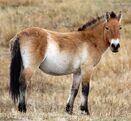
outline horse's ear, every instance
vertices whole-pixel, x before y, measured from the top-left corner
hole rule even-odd
[[[106,20],[107,22],[110,18],[110,16],[109,12],[106,12]]]
[[[120,10],[118,17],[117,17],[119,22],[121,22],[122,16],[122,12]]]

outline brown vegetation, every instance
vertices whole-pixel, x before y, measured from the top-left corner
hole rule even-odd
[[[130,0],[126,0],[125,2],[110,0],[111,1],[97,0],[92,1],[86,0],[0,0],[0,68],[1,66],[0,73],[0,121],[12,121],[16,120],[21,121],[36,121],[40,121],[44,120],[49,121],[55,121],[59,120],[64,121],[83,121],[87,120],[100,121],[130,121],[131,119],[131,56],[130,52],[131,48],[131,9],[131,4]],[[64,110],[69,91],[70,84],[72,79],[71,75],[59,77],[52,76],[44,74],[39,70],[35,73],[30,82],[28,82],[28,105],[27,103],[28,112],[25,114],[21,114],[17,111],[17,107],[13,103],[8,93],[9,69],[9,58],[10,60],[8,44],[10,39],[18,32],[24,28],[31,26],[38,26],[57,31],[70,31],[77,30],[81,25],[85,24],[88,20],[97,15],[101,15],[107,11],[113,11],[119,12],[121,9],[123,13],[123,27],[121,40],[121,49],[119,53],[115,54],[108,50],[97,67],[94,73],[92,78],[89,99],[89,104],[91,115],[90,117],[81,115],[79,111],[80,99],[80,93],[76,99],[74,107],[74,114],[71,116],[67,114]]]

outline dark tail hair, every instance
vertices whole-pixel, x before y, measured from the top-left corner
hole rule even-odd
[[[19,38],[17,37],[13,44],[11,52],[11,57],[10,72],[10,92],[12,99],[14,102],[14,104],[17,100],[18,102],[18,98],[20,94],[19,88],[20,86],[19,79],[21,70],[22,62],[20,50]]]

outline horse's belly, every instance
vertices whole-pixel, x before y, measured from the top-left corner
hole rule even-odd
[[[63,75],[72,73],[76,71],[79,67],[80,63],[79,59],[76,59],[76,61],[73,57],[65,55],[58,56],[54,55],[55,56],[47,56],[45,60],[41,63],[40,68],[40,69],[46,73],[53,75]]]

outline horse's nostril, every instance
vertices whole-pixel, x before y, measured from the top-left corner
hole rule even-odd
[[[115,44],[111,44],[111,47],[114,48],[115,48]]]
[[[116,49],[120,48],[120,44],[111,44],[111,47],[115,49]]]
[[[116,48],[120,48],[120,44],[117,44]]]

